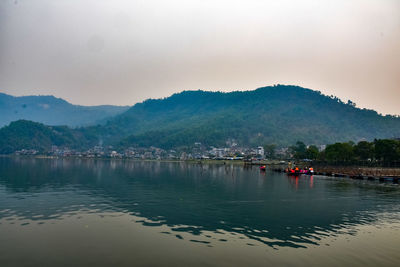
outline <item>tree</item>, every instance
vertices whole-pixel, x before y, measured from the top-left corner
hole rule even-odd
[[[316,160],[319,156],[319,150],[315,145],[311,145],[307,148],[306,153],[306,158],[313,160]]]
[[[346,162],[346,163],[350,162],[355,159],[354,158],[354,147],[352,142],[349,142],[345,143],[336,143],[331,145],[327,145],[327,146],[325,150],[325,156],[328,162],[334,163],[335,162]]]
[[[267,144],[265,145],[264,146],[264,150],[266,157],[266,158],[270,158],[270,159],[274,158],[275,154],[276,145],[274,144]]]
[[[400,141],[387,139],[383,139],[379,140],[375,140],[374,142],[375,146],[375,155],[377,159],[387,163],[400,160]]]
[[[356,157],[361,160],[366,161],[364,160],[372,159],[374,156],[374,143],[372,143],[365,141],[360,141],[354,148],[354,152]]]
[[[297,159],[303,159],[307,157],[306,152],[307,148],[305,144],[303,142],[299,141],[297,141],[295,146],[291,146],[290,149],[293,154],[294,158]]]

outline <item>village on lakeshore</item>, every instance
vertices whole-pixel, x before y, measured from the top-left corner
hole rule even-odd
[[[246,159],[261,160],[266,159],[265,151],[263,146],[259,146],[255,148],[238,147],[236,143],[233,143],[229,146],[220,148],[212,147],[206,147],[197,141],[192,148],[186,149],[173,149],[167,150],[152,146],[147,148],[143,147],[129,147],[125,149],[116,149],[112,146],[94,146],[93,148],[83,151],[62,147],[52,146],[51,150],[43,152],[33,149],[23,149],[15,151],[13,155],[41,155],[57,157],[71,157],[94,158],[104,158],[148,160],[206,160],[210,159],[217,160],[242,160]],[[287,158],[291,156],[288,146],[274,150],[274,155],[278,158]],[[320,148],[324,149],[325,145]]]
[[[261,161],[272,160],[284,162],[286,160],[293,160],[305,162],[322,162],[337,165],[381,166],[390,167],[398,167],[400,162],[400,138],[392,139],[376,139],[372,142],[362,141],[355,143],[351,141],[347,142],[323,145],[307,145],[299,140],[295,145],[284,147],[279,147],[274,144],[267,144],[263,146],[251,147],[241,146],[233,139],[226,140],[226,146],[222,147],[206,146],[199,142],[195,142],[192,146],[173,149],[165,149],[153,146],[147,147],[125,147],[102,146],[98,145],[86,150],[73,149],[66,147],[59,147],[52,144],[51,149],[41,151],[30,148],[22,149],[14,151],[11,155],[24,156],[67,157],[90,158],[132,159],[139,160],[177,160],[181,161],[192,160],[204,160]]]
[[[398,182],[400,175],[400,139],[376,139],[372,142],[362,141],[357,143],[349,142],[321,145],[307,145],[299,140],[295,145],[287,147],[278,147],[274,144],[268,144],[263,146],[251,147],[240,146],[234,139],[229,139],[224,147],[206,146],[199,142],[195,142],[191,147],[187,147],[172,149],[164,149],[153,146],[147,147],[138,147],[118,148],[111,146],[95,146],[86,150],[71,149],[67,147],[58,147],[53,145],[49,151],[41,151],[33,149],[24,149],[18,150],[11,154],[15,156],[27,156],[51,158],[75,158],[98,159],[114,159],[168,161],[224,162],[234,162],[255,165],[260,165],[260,170],[265,171],[267,165],[272,165],[270,170],[281,172],[288,172],[292,171],[296,174],[309,173],[309,167],[314,166],[318,168],[312,174],[320,174],[328,176],[347,177],[358,179],[368,179]]]

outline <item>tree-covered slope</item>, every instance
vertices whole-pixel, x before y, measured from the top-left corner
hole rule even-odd
[[[6,94],[0,93],[0,127],[8,124],[12,121],[23,119],[34,121],[50,125],[67,125],[71,127],[95,124],[125,111],[130,107],[105,105],[103,106],[83,106],[73,105],[62,99],[51,96],[30,96],[16,97]]]
[[[279,86],[265,87],[252,91],[240,91],[227,93],[200,91],[184,91],[163,99],[149,100],[136,104],[125,112],[110,119],[103,125],[91,126],[72,130],[66,127],[50,127],[39,124],[30,124],[25,121],[12,124],[0,130],[0,148],[6,147],[8,142],[22,148],[29,148],[33,144],[47,148],[51,144],[65,144],[71,147],[86,147],[96,144],[110,145],[122,147],[137,146],[154,146],[164,148],[174,148],[182,146],[190,146],[197,142],[210,146],[224,146],[227,140],[234,139],[240,145],[247,146],[262,145],[270,143],[285,146],[291,145],[300,140],[308,144],[328,144],[337,142],[367,140],[400,137],[400,118],[392,116],[381,116],[375,111],[356,108],[352,102],[344,103],[337,98],[323,95],[319,92],[295,86]],[[34,134],[24,135],[31,127]],[[63,140],[57,140],[61,136]]]
[[[0,129],[0,154],[6,154],[11,153],[17,150],[26,149],[34,149],[40,151],[40,152],[49,151],[53,145],[79,149],[85,148],[97,144],[97,138],[83,129],[71,129],[65,126],[47,126],[43,124],[24,120],[20,120],[11,123],[7,126]]]
[[[106,139],[115,141],[123,137],[123,145],[153,145],[167,148],[199,142],[209,145],[221,145],[231,138],[235,139],[243,145],[252,145],[268,143],[275,143],[285,145],[292,144],[301,139],[307,143],[322,144],[351,140],[357,141],[363,139],[370,140],[376,138],[388,138],[400,136],[400,118],[389,116],[382,116],[371,110],[357,108],[351,103],[344,103],[337,98],[323,95],[319,92],[295,86],[279,86],[266,87],[251,91],[240,91],[228,93],[199,91],[185,91],[164,99],[150,100],[137,104],[124,113],[109,121],[102,130]]]

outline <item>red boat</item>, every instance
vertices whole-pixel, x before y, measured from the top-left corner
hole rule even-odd
[[[300,169],[297,167],[293,169],[289,169],[289,168],[284,171],[288,175],[292,175],[297,176],[301,174],[313,175],[314,173],[314,171],[312,167],[308,168]]]
[[[265,171],[266,169],[266,165],[261,166],[259,167],[261,171]]]
[[[301,174],[302,174],[300,169],[297,167],[293,169],[286,169],[285,172],[288,176],[289,175],[297,176]]]

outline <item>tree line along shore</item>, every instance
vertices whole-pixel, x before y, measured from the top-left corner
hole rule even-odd
[[[303,142],[297,142],[296,145],[290,148],[294,159],[299,160],[304,159],[320,166],[328,165],[335,166],[352,166],[375,167],[400,167],[400,139],[376,139],[371,142],[365,141],[361,141],[356,144],[352,141],[332,144],[327,145],[325,149],[320,152],[316,146],[311,145],[307,147]]]

